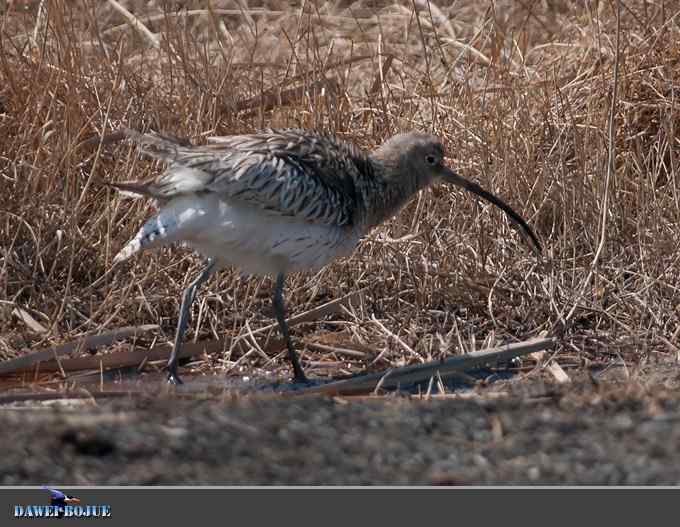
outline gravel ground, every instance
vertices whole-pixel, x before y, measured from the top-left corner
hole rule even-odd
[[[190,399],[153,395],[107,401],[55,405],[7,406],[0,414],[4,453],[0,460],[0,483],[7,485],[58,483],[63,485],[100,484],[454,484],[679,484],[680,478],[680,393],[674,365],[626,377],[620,373],[594,383],[588,374],[577,375],[571,384],[558,386],[544,380],[503,381],[475,391],[474,398],[421,399],[394,395],[380,398],[329,398],[225,395]]]

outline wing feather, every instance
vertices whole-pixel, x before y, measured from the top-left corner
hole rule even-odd
[[[358,207],[356,183],[362,178],[358,168],[366,165],[366,155],[351,145],[333,137],[304,130],[291,129],[277,131],[271,130],[251,135],[209,138],[209,144],[202,146],[191,146],[174,138],[152,134],[142,134],[130,130],[125,133],[147,154],[168,164],[166,171],[151,182],[125,182],[112,185],[120,189],[149,196],[164,201],[181,194],[206,192],[258,206],[269,213],[284,216],[295,216],[309,222],[344,226],[352,224]]]

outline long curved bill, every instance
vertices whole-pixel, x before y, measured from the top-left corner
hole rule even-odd
[[[477,184],[462,177],[449,168],[445,167],[443,173],[444,181],[451,183],[468,191],[482,198],[503,210],[514,224],[519,227],[521,232],[525,238],[531,240],[532,247],[536,254],[540,254],[542,250],[540,243],[534,233],[523,218],[518,214],[508,205],[499,198],[485,190]]]

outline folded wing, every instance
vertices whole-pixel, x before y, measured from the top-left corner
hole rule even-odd
[[[358,179],[358,168],[366,163],[366,156],[351,145],[325,135],[298,130],[268,131],[251,135],[212,138],[210,145],[192,146],[175,138],[152,134],[143,134],[125,129],[125,135],[139,145],[143,152],[168,164],[166,171],[153,181],[115,183],[114,187],[126,192],[153,197],[163,202],[178,196],[193,193],[215,193],[227,200],[236,200],[258,207],[268,214],[295,217],[307,222],[341,226],[351,225],[359,205],[355,183]]]

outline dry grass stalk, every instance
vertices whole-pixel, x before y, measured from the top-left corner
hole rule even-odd
[[[33,317],[29,312],[22,308],[17,307],[12,310],[12,314],[18,318],[33,332],[37,334],[45,334],[48,330]]]

